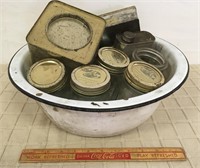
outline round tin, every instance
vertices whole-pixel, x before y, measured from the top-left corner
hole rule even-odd
[[[102,67],[97,65],[87,65],[85,66],[81,66],[73,70],[71,74],[71,79],[70,84],[73,89],[74,90],[79,93],[85,95],[91,96],[95,95],[99,95],[107,91],[110,87],[110,75],[108,71]]]
[[[135,50],[132,54],[133,60],[138,61],[144,61],[153,65],[160,70],[163,71],[168,67],[168,63],[162,55],[161,53],[156,50],[152,48],[148,48],[144,47],[146,48],[139,48]]]
[[[105,68],[111,73],[123,73],[126,67],[129,65],[130,61],[129,57],[124,53],[123,52],[112,47],[103,47],[99,49],[98,54],[98,63]]]
[[[48,93],[51,93],[56,91],[62,88],[66,81],[65,72],[65,68],[63,64],[59,61],[55,59],[46,58],[48,59],[44,59],[35,63],[31,66],[27,75],[27,79],[29,83],[35,87]]]
[[[141,61],[135,61],[131,62],[125,72],[125,78],[130,85],[140,91],[145,93],[153,90],[159,87],[164,84],[165,80],[165,79],[161,71],[154,66],[148,63]]]

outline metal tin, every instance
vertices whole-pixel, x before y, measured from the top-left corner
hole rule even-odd
[[[124,52],[130,57],[131,57],[133,51],[138,48],[143,47],[151,47],[154,41],[155,41],[155,37],[149,32],[145,31],[134,32],[130,31],[126,31],[124,32],[120,34],[120,33],[116,35],[116,39],[114,45],[114,47],[118,49],[123,51]]]
[[[130,61],[129,57],[124,53],[123,52],[112,47],[103,47],[99,49],[98,54],[98,63],[105,68],[111,73],[116,74],[123,73],[126,67],[129,65]]]
[[[35,87],[48,93],[51,93],[56,91],[62,88],[64,85],[67,79],[65,75],[66,74],[64,65],[59,61],[55,59],[45,59],[35,63],[31,66],[27,75],[27,79],[29,83]]]
[[[32,56],[34,62],[47,57],[61,57],[66,59],[66,63],[70,66],[74,66],[74,64],[80,65],[81,64],[87,64],[91,62],[99,45],[103,33],[105,28],[105,20],[100,17],[66,4],[62,2],[53,0],[46,7],[26,37]]]
[[[101,47],[106,46],[112,46],[114,43],[116,34],[122,33],[125,31],[132,31],[136,32],[140,31],[139,19],[138,18],[137,11],[135,6],[132,6],[128,7],[117,10],[107,13],[101,15],[99,16],[106,20],[106,26],[101,42]]]
[[[97,95],[101,94],[105,92],[109,89],[110,85],[110,75],[108,71],[102,67],[97,65],[88,65],[86,66],[81,66],[73,70],[71,74],[71,79],[70,84],[73,89],[77,92],[81,94],[90,96]]]
[[[163,71],[168,68],[168,63],[164,57],[163,57],[161,53],[156,50],[152,48],[140,48],[136,49],[132,54],[132,57],[134,61],[144,61],[153,65],[161,71]]]
[[[164,84],[165,80],[165,79],[161,71],[154,66],[145,62],[141,61],[135,61],[131,62],[125,72],[125,78],[130,85],[140,91],[145,93],[153,90],[159,87]]]

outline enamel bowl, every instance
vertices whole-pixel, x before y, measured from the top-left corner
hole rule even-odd
[[[180,88],[187,78],[189,70],[189,65],[187,60],[183,53],[173,45],[166,41],[156,37],[154,48],[161,52],[169,64],[170,68],[167,73],[167,81],[164,85],[157,89],[148,93],[138,96],[130,98],[127,100],[99,101],[81,101],[63,98],[51,95],[41,91],[35,88],[27,82],[26,76],[29,69],[32,64],[30,52],[27,45],[23,46],[13,57],[10,62],[8,72],[9,70],[9,77],[13,85],[24,94],[38,101],[38,102],[42,107],[45,113],[54,124],[68,132],[82,136],[97,137],[104,137],[118,135],[133,129],[145,121],[151,116],[158,106],[160,101],[168,96]]]

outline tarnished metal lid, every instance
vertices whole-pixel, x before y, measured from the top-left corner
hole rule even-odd
[[[160,70],[163,71],[168,67],[168,63],[165,58],[164,58],[160,52],[152,48],[144,47],[140,48],[139,48],[135,50],[132,54],[133,60],[138,61],[144,61],[153,65]]]
[[[77,68],[72,71],[71,76],[71,81],[70,83],[72,88],[77,92],[84,95],[98,95],[103,93],[109,89],[110,85],[110,75],[108,71],[102,67],[97,65],[90,65],[86,66],[82,66]]]
[[[153,90],[161,86],[165,81],[165,79],[163,75],[160,71],[159,69],[152,65],[142,61],[135,61],[130,63],[126,71],[125,72],[125,77],[128,83],[133,87],[137,89],[142,92],[148,92]]]
[[[125,31],[122,35],[122,40],[127,43],[147,43],[152,42],[156,39],[155,38],[150,32],[144,31],[133,32],[129,31]]]
[[[123,52],[112,47],[102,47],[98,52],[98,63],[109,71],[109,72],[114,73],[123,73],[126,67],[129,65],[130,61],[129,57],[124,53]]]
[[[63,64],[59,61],[55,59],[51,59],[47,58],[49,59],[44,59],[33,64],[30,69],[27,75],[27,79],[30,84],[37,88],[46,92],[51,93],[55,91],[60,89],[65,83],[66,79],[65,78],[65,68]]]
[[[58,16],[52,19],[50,22],[46,33],[49,40],[50,41],[57,46],[64,49],[68,50],[72,50],[72,51],[80,49],[84,47],[91,41],[92,35],[92,31],[90,26],[86,21],[81,18],[77,16],[69,15],[65,15],[61,16]]]

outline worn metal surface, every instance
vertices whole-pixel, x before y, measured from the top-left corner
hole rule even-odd
[[[125,8],[107,13],[101,15],[99,16],[106,20],[106,26],[100,45],[103,46],[112,46],[114,43],[116,34],[123,33],[121,32],[127,31],[131,31],[135,32],[140,31],[139,19],[138,19],[136,7],[135,6],[132,6]]]
[[[46,7],[32,28],[28,34],[26,39],[29,45],[30,50],[32,55],[33,62],[40,60],[47,57],[53,57],[64,58],[68,66],[76,66],[76,64],[87,64],[91,62],[99,45],[105,26],[105,20],[100,17],[79,9],[58,1],[51,1]]]
[[[161,71],[164,75],[165,77],[167,72],[164,72],[167,70],[168,66],[168,62],[161,53],[154,49],[152,48],[143,47],[136,49],[132,54],[132,60],[135,61],[144,61],[153,65]]]
[[[133,52],[138,48],[143,47],[151,47],[151,49],[155,40],[155,38],[150,32],[144,31],[134,32],[130,31],[126,31],[122,33],[118,33],[116,36],[115,42],[114,43],[114,47],[118,49],[123,51],[124,52],[130,57],[131,57]]]

